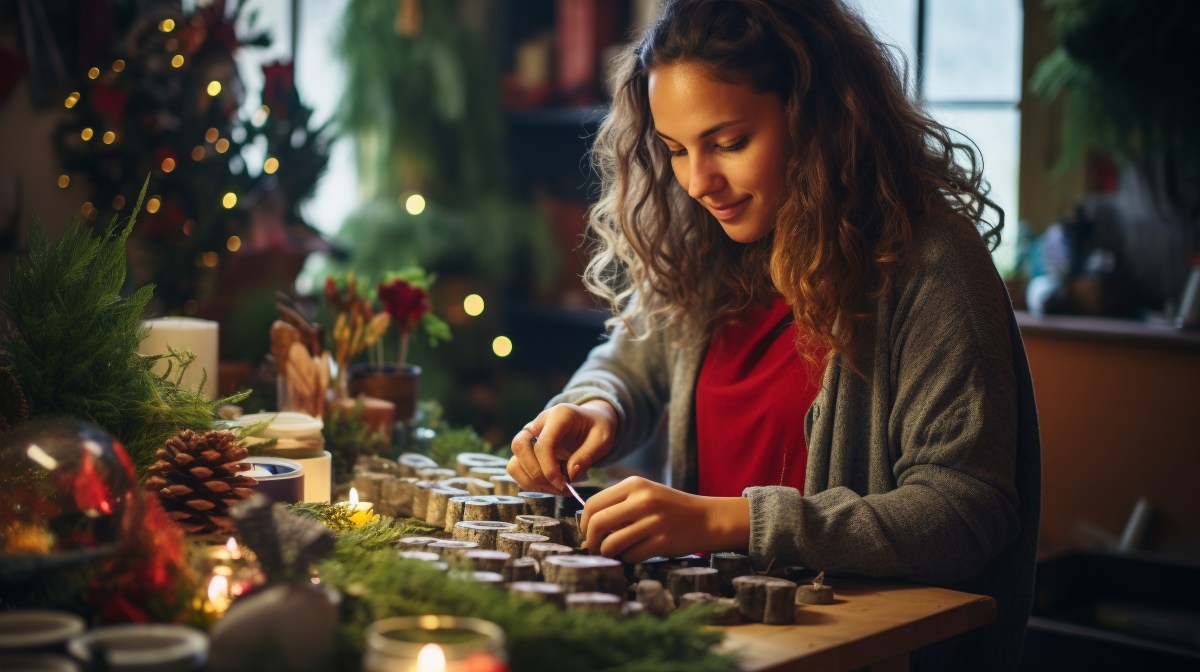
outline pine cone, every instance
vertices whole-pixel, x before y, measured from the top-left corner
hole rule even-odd
[[[188,429],[166,441],[156,454],[157,460],[145,482],[145,488],[158,494],[168,515],[190,534],[218,538],[232,535],[236,525],[229,515],[230,507],[253,494],[252,487],[257,480],[238,474],[251,468],[250,464],[239,461],[248,456],[248,450],[235,444],[232,432],[211,430],[200,434]]]

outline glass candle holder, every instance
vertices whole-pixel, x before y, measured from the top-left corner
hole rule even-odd
[[[423,615],[383,619],[368,626],[365,633],[364,672],[465,672],[482,669],[505,670],[506,666],[505,638],[503,630],[494,623],[477,618],[442,615]]]

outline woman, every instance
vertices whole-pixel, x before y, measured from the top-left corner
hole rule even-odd
[[[562,493],[565,471],[574,480],[593,464],[613,461],[665,435],[668,469],[664,483],[632,477],[591,497],[582,517],[588,551],[633,562],[652,556],[746,548],[758,569],[790,565],[952,586],[998,598],[997,623],[921,653],[927,665],[1011,668],[1016,662],[1030,601],[1039,504],[1039,443],[1029,370],[1008,297],[987,253],[999,236],[1003,215],[988,199],[972,147],[959,144],[906,97],[899,68],[860,18],[836,0],[675,0],[618,65],[612,111],[601,127],[593,150],[604,188],[589,217],[597,245],[585,276],[591,290],[613,306],[612,336],[592,352],[561,395],[513,438],[509,473],[525,488]]]

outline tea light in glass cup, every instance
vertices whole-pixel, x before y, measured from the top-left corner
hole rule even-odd
[[[373,510],[373,503],[368,501],[360,501],[357,489],[352,487],[349,492],[349,500],[346,502],[340,502],[339,505],[346,507],[349,511],[351,521],[357,526],[362,526],[373,520],[377,517]]]
[[[365,672],[507,672],[504,632],[497,624],[475,618],[440,615],[424,615],[408,617],[396,617],[374,622],[366,630]]]

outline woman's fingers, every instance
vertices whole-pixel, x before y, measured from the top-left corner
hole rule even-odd
[[[507,471],[518,483],[523,490],[532,490],[546,492],[557,492],[544,475],[537,454],[536,443],[537,435],[535,431],[542,426],[544,412],[514,436],[511,446],[513,457],[509,462]]]

